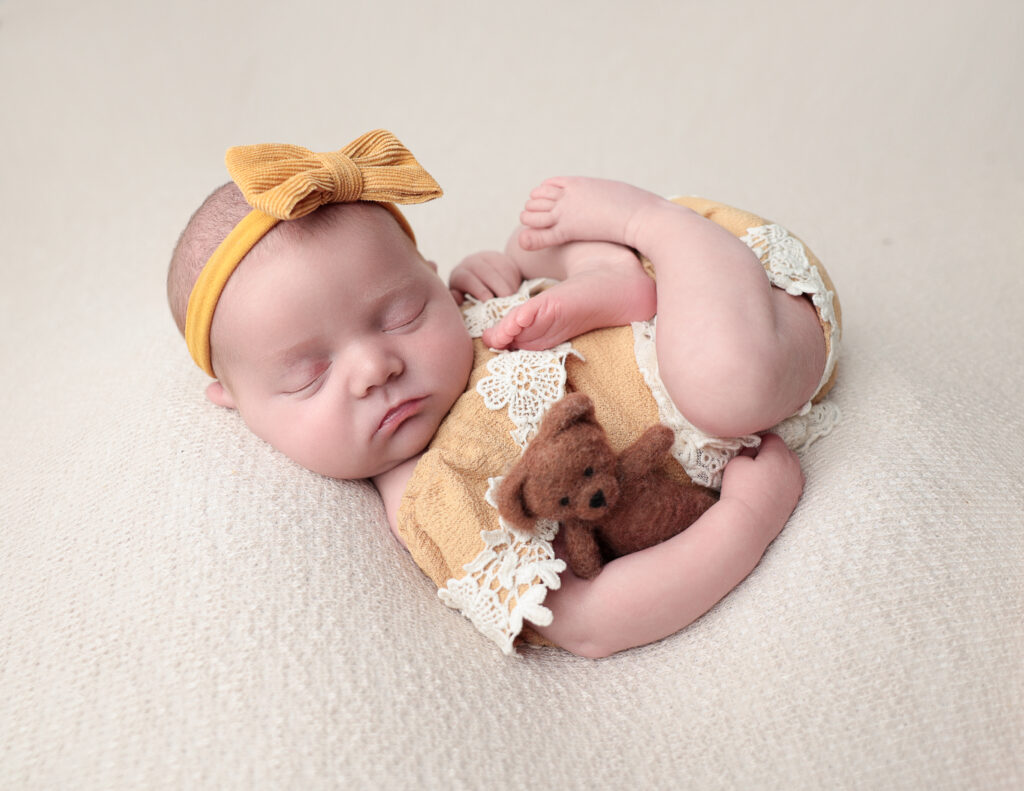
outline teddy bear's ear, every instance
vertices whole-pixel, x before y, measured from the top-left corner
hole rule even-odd
[[[527,477],[526,465],[520,462],[506,475],[499,486],[496,497],[499,514],[514,526],[525,532],[532,531],[536,517],[530,510],[525,500],[524,488]]]
[[[543,435],[551,436],[562,432],[578,424],[588,422],[596,424],[594,407],[590,398],[583,393],[578,392],[569,394],[551,406],[544,417],[537,436]]]

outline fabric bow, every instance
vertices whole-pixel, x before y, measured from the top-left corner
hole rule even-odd
[[[305,216],[325,204],[365,201],[411,204],[428,201],[443,195],[440,186],[392,133],[381,129],[366,133],[338,151],[315,153],[304,147],[285,144],[263,144],[232,147],[226,153],[226,164],[231,176],[251,206],[274,218],[288,220]]]

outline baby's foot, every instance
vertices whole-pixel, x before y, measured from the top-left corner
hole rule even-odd
[[[549,179],[533,190],[520,217],[525,228],[520,232],[519,243],[525,249],[531,250],[578,240],[608,241],[639,249],[638,240],[644,220],[654,211],[667,207],[679,208],[654,194],[621,182],[579,177],[558,177]]]
[[[626,325],[633,321],[646,320],[654,314],[656,305],[655,283],[642,271],[638,264],[632,268],[600,267],[575,274],[513,309],[496,325],[483,333],[482,340],[490,347],[496,349],[514,348],[528,350],[548,349],[585,332],[602,327]]]

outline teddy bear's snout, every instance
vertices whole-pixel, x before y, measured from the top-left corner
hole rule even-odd
[[[591,486],[580,492],[578,499],[577,516],[585,521],[603,518],[607,512],[614,508],[619,496],[619,489],[616,482],[613,478],[606,477],[600,481],[594,481]]]

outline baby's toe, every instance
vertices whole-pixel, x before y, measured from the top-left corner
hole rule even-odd
[[[556,230],[545,224],[532,225],[530,218],[525,211],[520,218],[523,225],[528,226],[521,230],[518,238],[519,244],[524,250],[537,250],[553,246],[563,242]]]
[[[552,200],[557,200],[562,194],[564,190],[560,180],[556,178],[547,180],[537,187],[532,190],[530,194],[530,198],[538,198]]]

